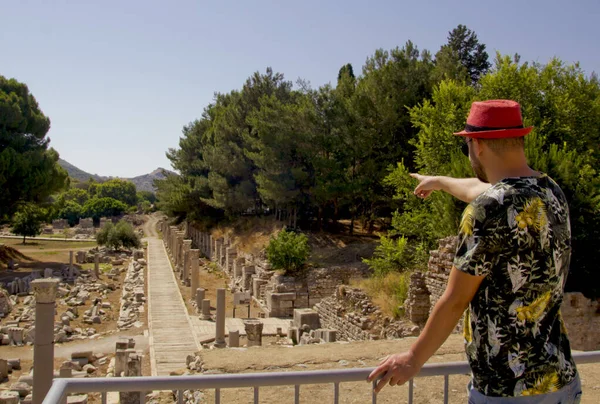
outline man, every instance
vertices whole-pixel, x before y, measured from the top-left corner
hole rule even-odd
[[[375,388],[377,393],[388,383],[392,386],[402,384],[417,375],[421,367],[445,341],[466,309],[464,332],[467,356],[473,374],[469,387],[469,403],[578,403],[581,395],[581,385],[560,312],[560,307],[570,259],[570,227],[567,201],[559,186],[546,175],[532,170],[526,162],[523,137],[533,128],[524,128],[519,104],[507,99],[472,103],[465,130],[456,134],[465,138],[465,149],[477,178],[467,179],[413,175],[419,182],[414,194],[424,198],[439,189],[469,203],[463,214],[459,228],[457,253],[445,293],[436,305],[420,336],[408,352],[389,356],[369,375],[369,381],[382,377]]]

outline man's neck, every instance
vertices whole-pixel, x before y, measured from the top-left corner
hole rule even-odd
[[[525,177],[538,176],[541,174],[529,167],[526,160],[523,155],[523,158],[513,159],[508,158],[506,159],[499,159],[486,168],[486,173],[489,182],[493,185],[503,179],[508,178]]]

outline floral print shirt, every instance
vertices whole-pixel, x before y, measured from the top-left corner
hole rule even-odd
[[[571,249],[571,236],[567,201],[559,186],[545,174],[538,177],[507,178],[494,185],[468,205],[463,214],[460,225],[458,243],[454,266],[465,273],[484,278],[465,315],[464,333],[467,355],[473,374],[473,387],[484,395],[496,397],[528,396],[553,392],[570,383],[577,373],[560,310],[569,265]]]

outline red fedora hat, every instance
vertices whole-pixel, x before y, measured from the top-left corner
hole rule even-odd
[[[487,100],[489,101],[473,102],[472,104],[465,128],[465,130],[453,134],[473,138],[493,139],[516,137],[521,137],[530,133],[533,127],[524,127],[522,118],[520,105],[516,102],[511,100]]]

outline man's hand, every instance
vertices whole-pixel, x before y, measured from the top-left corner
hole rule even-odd
[[[384,359],[380,364],[369,376],[367,380],[371,382],[381,376],[383,376],[378,382],[375,388],[375,392],[379,393],[384,386],[389,383],[390,386],[402,385],[417,375],[423,365],[417,364],[413,356],[410,352],[403,353],[391,355]]]
[[[414,173],[411,173],[410,176],[418,180],[420,182],[415,189],[414,192],[415,195],[422,198],[426,198],[434,191],[442,189],[442,185],[437,176],[427,176]]]
[[[419,197],[424,198],[428,197],[433,191],[442,190],[465,202],[470,203],[482,193],[486,191],[491,185],[483,182],[476,178],[456,178],[441,176],[428,176],[412,173],[411,172],[410,176],[416,179],[420,182],[415,189],[414,194]]]

